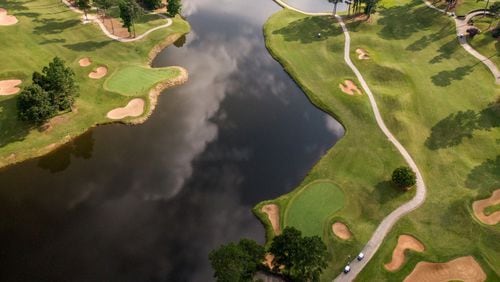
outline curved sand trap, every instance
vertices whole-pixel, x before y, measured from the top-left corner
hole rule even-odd
[[[400,268],[404,264],[405,258],[405,250],[412,250],[418,252],[423,252],[425,249],[424,245],[419,241],[413,237],[408,235],[400,235],[398,239],[397,245],[393,251],[392,258],[391,262],[384,265],[385,268],[390,271],[394,271]]]
[[[93,79],[99,79],[103,77],[107,74],[108,70],[107,67],[98,67],[97,69],[91,72],[90,72],[88,76]]]
[[[280,224],[279,219],[279,207],[275,204],[267,204],[269,205],[264,205],[261,210],[263,212],[267,214],[269,221],[270,221],[273,228],[274,234],[277,235],[281,234]]]
[[[347,226],[343,223],[339,222],[335,222],[332,226],[333,233],[338,237],[343,240],[347,240],[351,238],[352,236],[352,234]]]
[[[454,280],[452,281],[477,282],[485,281],[487,276],[472,256],[465,257],[461,257],[445,263],[441,263],[419,262],[411,273],[405,278],[404,282],[440,281],[447,281]]]
[[[355,50],[358,55],[358,59],[361,60],[366,60],[370,58],[366,50],[362,49],[363,48],[359,48]]]
[[[109,112],[108,111],[107,117],[110,119],[119,120],[117,119],[122,119],[126,117],[135,117],[139,116],[144,112],[144,108],[145,104],[143,99],[138,98],[134,98],[136,99],[133,99],[124,107],[114,109]]]
[[[91,65],[92,61],[91,62],[90,58],[86,57],[81,59],[78,62],[81,67],[86,67],[90,65]]]
[[[18,21],[16,17],[11,15],[8,15],[7,10],[0,8],[0,26],[7,26],[12,25],[17,23]]]
[[[500,204],[500,189],[498,189],[492,193],[491,197],[481,200],[475,201],[472,206],[475,215],[479,220],[485,224],[492,225],[498,224],[500,221],[500,211],[496,211],[489,215],[484,214],[484,209],[490,206]]]
[[[19,86],[18,88],[17,86],[23,82],[20,80],[2,80],[4,81],[0,81],[0,96],[6,96],[15,94],[19,92],[20,90]]]
[[[349,95],[354,95],[355,93],[353,92],[355,92],[360,95],[362,94],[360,90],[358,88],[354,83],[353,81],[349,80],[345,80],[344,83],[339,84],[340,89],[345,93]]]

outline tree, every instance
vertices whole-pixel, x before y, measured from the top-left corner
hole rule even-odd
[[[169,0],[167,3],[167,12],[170,17],[173,17],[181,12],[182,5],[180,0]]]
[[[143,7],[149,10],[153,10],[161,7],[162,3],[162,1],[160,0],[142,0],[140,1]]]
[[[34,72],[32,77],[33,83],[38,85],[49,94],[51,98],[51,102],[57,110],[69,110],[73,104],[75,99],[78,95],[78,87],[75,81],[75,75],[71,68],[65,66],[65,62],[58,57],[55,57],[51,63],[42,69],[42,74]]]
[[[220,282],[247,281],[252,281],[252,278],[264,261],[265,251],[264,247],[251,240],[243,239],[238,244],[232,243],[222,246],[218,249],[213,251],[209,254],[209,259],[214,270],[214,277]]]
[[[395,169],[392,175],[392,180],[397,186],[401,188],[406,189],[416,184],[416,176],[415,172],[408,167],[400,167],[396,169]]]
[[[143,9],[139,6],[135,0],[124,0],[119,3],[120,17],[122,19],[123,23],[123,27],[126,27],[129,33],[129,35],[133,29],[133,36],[135,37],[136,35],[135,28],[134,24],[136,19],[138,19],[143,13]]]
[[[499,18],[500,14],[500,2],[495,2],[490,6],[489,11],[489,12],[493,14],[492,19],[489,26],[488,25],[488,29],[490,28],[494,21],[495,20]]]
[[[375,13],[378,1],[379,0],[366,0],[365,3],[364,14],[367,15],[367,19],[369,19],[371,15],[371,14]]]
[[[117,1],[115,0],[94,0],[93,3],[100,9],[104,12],[104,17],[106,17],[109,9],[115,5]],[[114,21],[110,20],[112,29],[112,33],[114,34],[114,27],[113,22]]]
[[[337,4],[340,2],[341,4],[342,0],[329,0],[327,1],[334,4],[334,7],[332,16],[335,17],[337,8]]]
[[[18,114],[18,118],[23,121],[29,121],[37,124],[41,124],[47,120],[55,114],[56,108],[52,105],[50,95],[46,91],[36,84],[32,84],[24,89],[20,94],[17,101]]]
[[[308,237],[303,237],[300,231],[292,227],[286,227],[281,235],[275,236],[268,251],[273,254],[274,258],[272,262],[274,272],[280,271],[294,281],[319,281],[319,276],[323,270],[327,267],[328,252],[325,245],[322,241],[320,237],[316,236]]]
[[[77,0],[76,3],[79,9],[84,11],[85,17],[88,21],[87,13],[88,9],[92,8],[91,7],[90,2],[90,0]]]

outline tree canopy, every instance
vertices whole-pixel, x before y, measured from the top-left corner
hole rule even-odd
[[[286,227],[281,235],[275,236],[268,251],[273,254],[274,258],[272,262],[273,268],[272,270],[276,272],[280,271],[287,276],[293,281],[319,281],[319,277],[322,272],[327,266],[328,252],[326,247],[321,238],[317,236],[307,237],[302,237],[302,233],[298,230],[292,227]]]
[[[57,56],[49,64],[42,69],[42,73],[34,72],[32,76],[32,85],[27,87],[21,93],[18,99],[18,116],[20,120],[29,121],[36,123],[41,123],[53,116],[58,112],[70,109],[78,95],[78,87],[75,81],[75,75],[71,68],[65,66],[65,62]]]
[[[169,0],[167,3],[167,12],[169,16],[173,17],[181,12],[182,5],[180,0]]]
[[[130,34],[132,30],[134,31],[134,35],[135,37],[135,32],[134,23],[136,19],[140,17],[143,13],[143,9],[139,6],[135,0],[123,0],[119,2],[120,18],[122,19],[123,23],[123,27],[127,28],[127,29]]]
[[[392,175],[392,180],[397,186],[401,188],[406,189],[416,184],[416,175],[414,171],[411,168],[407,167],[400,167],[396,169],[395,169]]]
[[[222,246],[218,249],[213,251],[209,254],[209,259],[214,270],[214,276],[219,282],[252,281],[252,278],[264,261],[265,251],[264,247],[251,240],[245,239],[241,239],[238,244],[232,243]]]

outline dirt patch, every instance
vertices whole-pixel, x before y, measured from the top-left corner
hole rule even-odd
[[[102,66],[100,67],[99,67],[95,70],[91,72],[90,72],[88,76],[93,79],[99,79],[103,77],[107,74],[108,70],[107,67]]]
[[[481,200],[475,201],[472,206],[473,208],[474,214],[482,223],[490,225],[494,225],[500,223],[500,211],[496,211],[488,215],[484,213],[485,208],[495,205],[500,204],[500,189],[496,189],[492,194],[491,197]]]
[[[90,58],[86,57],[81,59],[78,62],[81,67],[86,67],[90,65],[91,65],[92,61],[91,62]]]
[[[19,92],[20,90],[21,89],[17,86],[23,82],[20,80],[15,79],[13,80],[6,80],[0,81],[0,96],[6,96],[15,94]]]
[[[104,17],[100,17],[100,20],[108,31],[110,33],[121,38],[128,38],[131,36],[127,28],[124,28],[122,23],[119,19],[108,16]]]
[[[262,212],[266,213],[271,224],[275,235],[277,235],[281,234],[281,231],[279,217],[279,207],[275,204],[267,204],[269,205],[265,205],[261,208]]]
[[[438,281],[444,281],[457,280],[467,282],[478,282],[485,281],[487,276],[480,266],[471,255],[466,257],[461,257],[445,263],[419,262],[411,273],[405,278],[404,282]]]
[[[362,95],[362,93],[358,88],[353,81],[349,80],[345,80],[344,83],[340,83],[339,86],[341,90],[345,93],[349,95],[354,95],[355,93],[355,92],[360,95]]]
[[[400,235],[398,239],[397,245],[394,250],[392,256],[392,261],[384,265],[385,268],[390,271],[394,271],[400,268],[404,264],[405,260],[405,250],[412,250],[418,252],[422,252],[426,249],[423,244],[412,236],[408,235]]]
[[[7,10],[0,8],[0,26],[7,26],[16,24],[18,21],[16,17],[8,14]]]
[[[135,117],[139,116],[144,112],[144,108],[145,104],[143,99],[138,98],[134,98],[136,99],[132,99],[125,107],[116,108],[107,113],[107,118],[116,120],[125,118],[126,117]]]
[[[366,60],[370,59],[370,58],[367,51],[361,48],[359,48],[355,50],[358,55],[358,59],[361,60]]]
[[[347,226],[343,223],[339,222],[335,222],[332,226],[333,233],[338,237],[343,240],[347,240],[351,238],[352,236],[352,234]]]

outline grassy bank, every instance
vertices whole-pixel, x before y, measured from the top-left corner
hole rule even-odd
[[[454,23],[450,19],[427,7],[420,1],[382,1],[378,12],[370,21],[349,23],[348,27],[351,31],[351,57],[366,79],[375,95],[385,121],[391,130],[412,155],[421,169],[428,188],[428,196],[424,205],[397,224],[373,260],[359,277],[359,281],[378,281],[403,279],[420,260],[447,261],[458,256],[473,255],[492,281],[499,278],[500,245],[497,239],[500,235],[500,226],[483,226],[475,220],[471,212],[471,203],[478,198],[485,198],[500,185],[500,159],[498,145],[500,138],[500,105],[494,104],[500,92],[487,68],[463,50],[456,40]],[[339,92],[337,84],[345,79],[355,79],[343,62],[343,39],[338,26],[330,17],[309,17],[285,10],[272,16],[264,27],[268,48],[302,87],[316,105],[340,119],[346,128],[347,134],[310,172],[302,184],[290,194],[274,200],[280,205],[282,217],[289,208],[291,198],[302,190],[306,184],[318,179],[330,179],[345,193],[344,208],[334,213],[323,223],[323,237],[334,257],[329,268],[323,276],[323,280],[329,280],[338,274],[347,254],[354,255],[368,239],[383,216],[410,197],[389,187],[388,180],[392,171],[402,160],[381,134],[375,123],[365,96],[352,97]],[[390,273],[382,267],[389,260],[398,235],[403,233],[412,234],[426,245],[426,251],[420,254],[410,253],[408,263],[396,273]],[[334,238],[327,226],[332,223],[332,218],[338,218],[347,223],[356,239],[348,242],[342,242]],[[357,60],[356,47],[368,50],[371,60]],[[325,35],[320,38],[314,37],[319,32]],[[288,219],[280,223],[287,225]]]
[[[23,86],[29,85],[33,71],[38,71],[56,55],[62,58],[75,71],[81,94],[76,101],[74,111],[57,117],[51,121],[51,126],[48,130],[42,131],[16,119],[16,96],[0,96],[0,167],[26,159],[42,155],[98,124],[112,122],[105,117],[107,112],[114,108],[125,106],[132,96],[144,98],[147,102],[145,114],[150,107],[148,96],[149,89],[162,80],[174,79],[179,72],[174,69],[153,70],[148,66],[150,51],[156,46],[173,42],[177,38],[189,31],[189,24],[180,18],[174,18],[171,27],[155,31],[142,40],[131,43],[120,43],[107,38],[96,24],[83,25],[79,19],[80,15],[71,11],[58,0],[21,1],[7,1],[1,0],[0,5],[18,18],[19,23],[11,26],[0,26],[0,49],[2,53],[2,62],[0,70],[0,79],[23,79]],[[88,73],[99,66],[106,66],[109,71],[108,75],[98,80],[89,79]],[[84,57],[91,57],[92,65],[88,67],[79,67],[78,60]],[[111,76],[111,87],[106,90],[103,86]],[[133,93],[126,89],[133,87]]]

